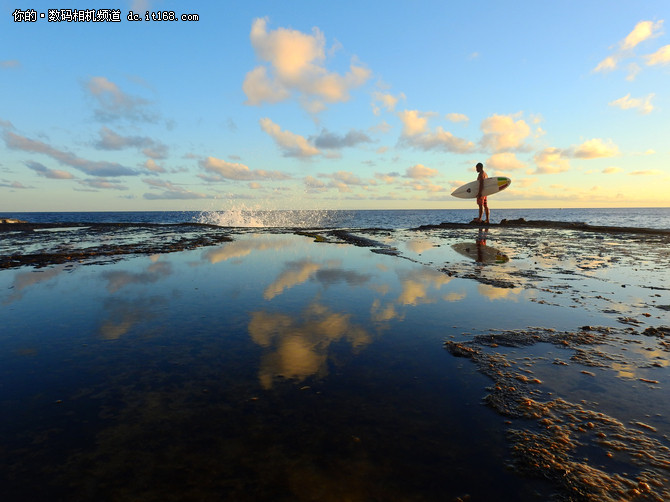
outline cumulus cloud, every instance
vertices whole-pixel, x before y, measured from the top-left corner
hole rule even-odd
[[[625,96],[609,103],[609,105],[623,109],[623,110],[634,109],[638,110],[641,114],[649,114],[654,110],[654,106],[652,105],[651,101],[656,94],[652,93],[643,98],[631,98],[630,93]]]
[[[153,189],[159,190],[158,194],[154,192],[144,193],[143,198],[150,200],[175,199],[181,200],[188,199],[201,199],[210,198],[208,195],[200,193],[193,192],[182,187],[174,184],[168,181],[153,179],[144,179],[143,181]]]
[[[457,137],[439,126],[432,132],[428,126],[428,118],[437,115],[432,112],[420,112],[416,110],[405,110],[397,114],[403,124],[403,129],[399,143],[403,145],[426,150],[440,150],[449,152],[464,153],[472,150],[475,146],[472,142]]]
[[[494,153],[485,163],[488,167],[498,171],[513,171],[525,168],[526,164],[518,159],[514,153],[510,152]]]
[[[124,92],[113,82],[102,76],[96,76],[90,78],[84,85],[85,90],[97,101],[98,107],[94,112],[97,119],[103,121],[117,120],[122,118],[134,121],[147,121],[151,122],[157,120],[157,115],[148,109],[149,101],[142,98],[132,96]]]
[[[40,176],[51,179],[71,179],[75,177],[70,173],[65,171],[57,170],[50,169],[38,162],[32,161],[26,161],[25,163],[28,168],[33,170]]]
[[[566,171],[570,169],[569,159],[573,158],[590,160],[592,159],[613,157],[619,155],[619,149],[611,140],[605,141],[599,138],[594,138],[583,143],[566,149],[562,149],[551,147],[537,153],[534,157],[534,161],[538,168],[536,174],[552,174]]]
[[[264,132],[271,136],[279,147],[283,152],[284,156],[290,157],[307,158],[320,154],[322,152],[310,143],[307,139],[302,136],[298,135],[286,130],[281,130],[280,126],[271,121],[269,118],[262,118],[259,123]]]
[[[16,150],[42,154],[52,158],[60,163],[74,168],[93,176],[101,176],[106,177],[113,176],[136,175],[137,171],[119,164],[105,161],[93,161],[81,158],[69,152],[59,150],[43,142],[25,137],[6,130],[4,134],[4,139],[8,148]]]
[[[553,174],[568,171],[570,168],[569,160],[564,157],[561,149],[550,147],[538,152],[534,157],[534,161],[537,166],[537,170],[536,173],[541,174]]]
[[[341,149],[347,147],[352,147],[362,143],[371,143],[372,139],[368,135],[361,131],[351,129],[347,134],[343,136],[324,130],[316,137],[310,139],[316,147],[327,149]]]
[[[290,179],[289,175],[276,171],[256,170],[252,170],[246,165],[239,163],[233,163],[210,156],[200,162],[200,165],[208,172],[214,173],[222,178],[236,180],[250,181],[255,180],[277,180]]]
[[[312,112],[319,111],[325,107],[325,103],[343,102],[348,100],[350,91],[364,84],[372,76],[370,71],[352,61],[348,72],[344,75],[330,71],[326,67],[325,35],[315,26],[310,34],[284,28],[268,31],[267,26],[268,18],[258,18],[253,21],[250,36],[250,40],[258,58],[270,66],[257,66],[247,74],[242,87],[249,105],[259,105],[265,102],[273,103],[285,100],[296,93],[305,108]]]
[[[406,137],[413,137],[426,132],[428,127],[428,117],[436,114],[429,112],[420,112],[417,110],[405,110],[397,114],[403,124],[403,128],[402,135]]]
[[[580,145],[572,147],[566,151],[567,155],[574,158],[591,159],[609,157],[617,156],[619,153],[618,147],[609,140],[606,142],[599,138],[595,138],[585,142]]]
[[[516,115],[501,115],[495,114],[483,120],[480,127],[483,133],[481,144],[483,148],[495,152],[500,152],[513,150],[517,150],[523,148],[525,139],[530,136],[531,132],[530,126],[522,119],[515,120]]]
[[[417,164],[407,169],[406,172],[405,177],[415,179],[423,179],[433,177],[437,175],[438,171],[435,169],[427,167],[421,164]]]

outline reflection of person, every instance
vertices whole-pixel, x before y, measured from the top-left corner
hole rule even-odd
[[[489,177],[483,169],[483,163],[477,163],[476,170],[478,173],[477,181],[479,181],[479,187],[477,195],[477,203],[479,207],[479,213],[478,217],[475,221],[482,222],[482,216],[485,212],[486,218],[485,223],[489,224],[490,213],[487,202],[487,197],[482,194],[484,186],[484,179]]]
[[[484,253],[484,249],[486,245],[486,241],[488,233],[488,229],[480,229],[476,240],[477,254],[476,262],[483,263],[485,260]]]

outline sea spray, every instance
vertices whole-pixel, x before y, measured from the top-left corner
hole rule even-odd
[[[340,225],[347,212],[326,210],[273,210],[254,208],[248,208],[244,205],[230,209],[224,210],[210,210],[201,212],[196,219],[198,223],[229,227],[272,228],[301,228],[334,227]]]

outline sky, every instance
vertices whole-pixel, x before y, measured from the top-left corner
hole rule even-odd
[[[475,164],[481,161],[488,176],[510,176],[512,186],[488,200],[491,208],[576,207],[669,207],[670,195],[670,4],[667,0],[489,1],[306,1],[184,2],[152,0],[99,3],[71,1],[64,6],[85,20],[67,22],[70,14],[52,2],[0,0],[0,212],[273,209],[470,209],[476,202],[451,197],[453,189],[476,178]]]

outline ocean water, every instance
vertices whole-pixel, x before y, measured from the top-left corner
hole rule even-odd
[[[403,229],[445,222],[466,223],[476,217],[476,210],[461,209],[457,210],[267,210],[242,207],[228,210],[194,211],[64,212],[0,213],[0,218],[16,218],[35,223],[58,222],[115,222],[156,223],[160,224],[194,222],[228,227],[279,228],[378,228]],[[581,222],[593,225],[665,229],[670,229],[670,208],[594,208],[588,209],[510,209],[492,210],[491,221],[496,223],[503,219],[515,219]]]

